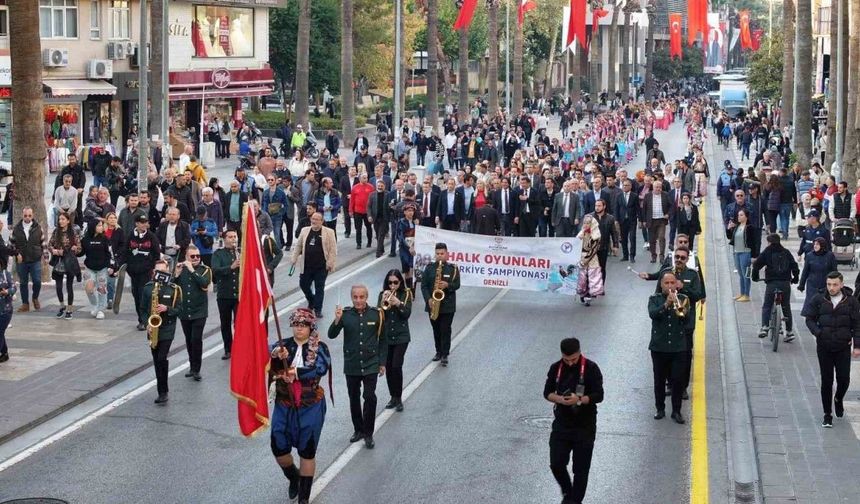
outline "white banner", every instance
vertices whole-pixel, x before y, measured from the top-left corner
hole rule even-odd
[[[507,288],[570,295],[575,295],[579,261],[581,256],[581,240],[577,238],[529,238],[489,236],[449,231],[418,225],[415,236],[415,269],[423,271],[426,266],[434,261],[435,245],[440,242],[446,244],[450,255],[448,260],[457,265],[461,275],[461,286]]]

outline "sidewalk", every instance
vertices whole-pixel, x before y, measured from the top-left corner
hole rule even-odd
[[[760,325],[764,284],[753,283],[751,303],[735,303],[747,386],[751,410],[762,493],[765,503],[819,503],[857,502],[860,497],[860,482],[856,477],[856,468],[860,460],[860,367],[856,361],[852,367],[852,386],[845,398],[845,417],[834,421],[833,430],[820,427],[823,416],[819,389],[820,380],[815,341],[800,315],[804,297],[793,285],[791,302],[794,325],[798,338],[792,343],[780,342],[777,354],[773,352],[768,339],[761,340],[756,336]],[[717,176],[725,159],[731,160],[734,166],[747,167],[751,162],[739,163],[740,151],[733,146],[727,150],[711,143],[712,176]],[[731,275],[734,292],[738,292],[738,283],[730,248],[724,237],[720,236],[714,241],[726,250],[723,264]],[[800,243],[793,224],[790,229],[790,238],[782,244],[795,253]],[[845,284],[852,287],[858,272],[840,264],[839,270],[845,275]]]
[[[134,374],[151,366],[151,356],[145,340],[145,333],[135,330],[136,321],[131,294],[127,286],[122,310],[119,315],[108,314],[105,320],[97,321],[91,316],[82,286],[78,283],[75,293],[76,313],[71,321],[53,317],[59,308],[53,287],[44,285],[40,297],[43,303],[40,311],[13,315],[11,328],[6,333],[11,359],[0,367],[0,444],[105,390]],[[372,249],[355,250],[353,238],[345,239],[343,227],[338,230],[339,242],[338,271],[357,261],[370,260]],[[288,276],[288,251],[277,270],[274,289],[277,300],[298,292],[298,275]],[[220,345],[220,326],[214,293],[210,292],[208,321],[204,330],[204,340],[214,338],[215,344]],[[187,360],[183,333],[177,323],[176,335],[170,352],[174,359]],[[202,373],[206,376],[205,366]]]

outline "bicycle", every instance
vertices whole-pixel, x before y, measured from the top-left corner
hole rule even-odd
[[[768,329],[768,335],[771,339],[773,352],[777,352],[779,343],[779,340],[783,333],[782,328],[782,314],[783,292],[778,289],[774,289],[774,301],[771,310],[770,321]]]

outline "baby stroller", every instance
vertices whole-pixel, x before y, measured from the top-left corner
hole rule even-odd
[[[836,258],[837,264],[842,264],[849,265],[852,269],[857,265],[856,250],[856,244],[854,226],[854,220],[845,218],[836,220],[832,228],[833,246],[833,252]]]

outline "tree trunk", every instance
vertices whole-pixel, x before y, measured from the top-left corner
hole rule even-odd
[[[517,116],[523,107],[523,38],[522,27],[518,26],[514,29],[513,77],[512,78],[513,92],[511,105],[512,109],[511,113],[512,117]]]
[[[41,224],[46,233],[48,228],[44,196],[45,188],[44,161],[47,151],[43,148],[33,148],[34,141],[43,138],[43,117],[42,66],[36,63],[41,62],[41,44],[39,28],[39,3],[28,0],[9,1],[9,17],[15,21],[9,24],[9,38],[11,61],[11,74],[12,92],[15,102],[12,112],[12,160],[14,187],[13,221],[18,222],[21,218],[22,208],[33,207],[35,220]]]
[[[341,23],[342,27],[341,54],[341,111],[343,134],[343,143],[344,147],[351,146],[355,139],[356,135],[355,112],[355,95],[353,89],[353,60],[354,56],[353,39],[353,0],[341,0]]]
[[[401,120],[406,119],[406,99],[407,83],[411,78],[411,73],[409,69],[408,61],[411,56],[411,52],[407,50],[406,44],[405,25],[405,1],[401,7],[401,15],[398,21],[400,25],[400,30],[402,38],[401,47],[401,61],[399,62],[401,71],[400,92],[400,102]]]
[[[784,35],[783,44],[783,61],[782,102],[780,114],[780,128],[787,126],[792,119],[793,114],[794,94],[794,65],[795,25],[795,10],[793,0],[784,0],[783,5],[783,31]],[[833,141],[836,139],[832,138],[828,141]]]
[[[837,72],[838,65],[844,58],[839,53],[838,48],[839,41],[838,36],[839,0],[835,0],[831,2],[830,25],[830,55],[829,66],[830,70],[829,89],[829,95],[827,99],[828,120],[826,128],[828,141],[825,158],[828,165],[835,159],[836,148],[837,122],[842,127],[841,118],[837,118],[837,89],[842,84],[837,81],[838,70]]]
[[[499,29],[498,24],[499,0],[488,0],[488,45],[489,55],[487,75],[488,113],[492,118],[499,110],[498,79],[499,69],[499,44],[498,35]]]
[[[654,15],[649,15],[649,22],[647,32],[646,68],[645,71],[645,88],[644,92],[646,101],[649,101],[653,99],[655,92],[655,84],[653,81],[653,55],[655,50],[654,27]]]
[[[843,178],[848,184],[849,188],[855,187],[858,179],[858,168],[860,168],[858,146],[860,135],[857,128],[858,115],[857,110],[858,103],[857,94],[860,89],[860,79],[857,74],[860,70],[860,61],[857,56],[860,52],[860,34],[856,28],[850,32],[848,51],[849,57],[847,105],[847,119],[845,123],[846,131],[843,159]],[[852,19],[860,19],[860,0],[850,0],[850,13]]]
[[[427,50],[428,54],[427,67],[427,117],[428,123],[434,131],[439,127],[438,86],[438,55],[436,41],[438,34],[438,0],[427,0],[426,6],[427,8]]]
[[[437,29],[434,43],[441,68],[443,80],[442,86],[444,103],[446,107],[452,103],[452,98],[451,79],[453,70],[450,61],[445,54],[442,45],[440,36]]]
[[[613,10],[609,30],[608,45],[609,43],[608,56],[608,81],[607,90],[612,96],[617,90],[616,83],[618,44],[618,21],[621,8],[620,5],[613,5]]]
[[[166,97],[163,96],[161,83],[163,79],[168,77],[164,75],[162,66],[164,59],[164,32],[166,25],[163,15],[163,3],[167,0],[152,0],[150,7],[151,33],[151,55],[149,67],[152,78],[150,85],[151,113],[151,125],[149,130],[150,138],[156,134],[160,140],[166,140],[166,133],[162,128],[167,102]]]
[[[582,51],[579,47],[576,54],[568,54],[570,61],[569,69],[571,82],[570,87],[570,96],[574,102],[579,99],[581,92],[581,55]],[[565,52],[569,53],[569,50]]]
[[[543,93],[544,98],[548,100],[551,98],[553,85],[552,82],[553,67],[555,60],[555,55],[557,47],[557,40],[559,37],[559,27],[558,23],[554,23],[551,32],[551,42],[549,56],[544,80]]]
[[[458,102],[458,117],[461,122],[465,122],[469,115],[469,85],[468,81],[469,55],[469,41],[468,28],[464,28],[459,31],[459,57],[458,80],[459,93]]]
[[[600,64],[602,56],[602,49],[601,45],[602,39],[601,34],[601,30],[599,26],[592,27],[592,35],[589,49],[590,59],[590,92],[595,99],[601,90],[602,78],[601,80]]]
[[[620,29],[622,55],[621,62],[621,70],[620,77],[621,81],[618,86],[625,99],[629,93],[629,84],[631,75],[630,70],[630,36],[631,32],[630,21],[630,13],[624,13],[623,25]]]
[[[295,103],[296,112],[295,123],[303,125],[307,128],[309,111],[309,47],[311,12],[311,0],[299,0],[299,7],[298,28],[296,52]]]
[[[812,65],[813,58],[811,45],[812,37],[811,0],[797,0],[796,30],[796,56],[794,74],[796,86],[794,99],[794,127],[795,133],[793,139],[794,151],[801,166],[808,167],[812,156],[811,133],[811,117]]]

